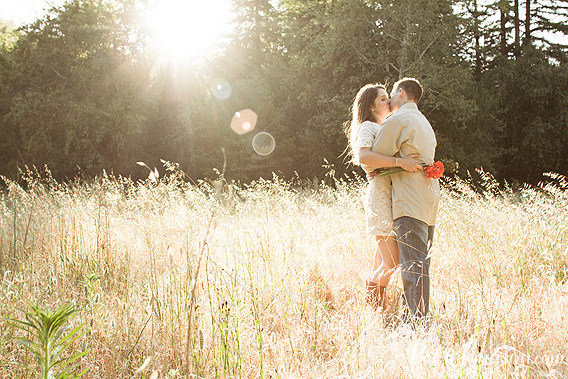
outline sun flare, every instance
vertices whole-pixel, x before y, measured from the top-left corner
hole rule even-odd
[[[227,32],[230,18],[229,0],[155,0],[147,15],[150,28],[155,34],[155,41],[157,48],[168,55],[183,58],[191,57],[209,49],[223,33]]]

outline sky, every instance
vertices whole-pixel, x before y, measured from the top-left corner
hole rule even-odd
[[[49,9],[53,6],[58,6],[64,3],[64,0],[0,0],[0,18],[5,21],[12,21],[17,26],[32,22],[47,13],[45,9]]]
[[[32,22],[47,13],[45,11],[53,6],[59,6],[64,3],[65,0],[0,0],[0,19],[4,21],[11,21],[17,26]],[[552,36],[552,41],[556,40],[559,42],[567,43],[568,37],[558,38]]]

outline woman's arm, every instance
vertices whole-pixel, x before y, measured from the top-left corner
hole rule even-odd
[[[378,168],[400,167],[406,171],[413,172],[423,169],[419,162],[415,159],[421,155],[410,155],[404,158],[385,156],[371,151],[370,147],[359,148],[357,153],[359,163],[365,165]]]

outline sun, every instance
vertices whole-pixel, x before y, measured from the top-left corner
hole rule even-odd
[[[190,58],[207,51],[214,46],[218,39],[229,30],[230,16],[230,0],[153,0],[147,14],[147,22],[155,37],[154,43],[160,51],[172,57],[183,58]]]

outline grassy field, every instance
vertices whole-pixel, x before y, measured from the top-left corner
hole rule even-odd
[[[127,179],[105,176],[87,181],[64,184],[28,172],[17,184],[7,180],[1,203],[0,258],[0,317],[21,319],[31,303],[51,308],[70,302],[81,308],[73,320],[74,327],[83,322],[86,334],[73,343],[69,352],[90,349],[80,366],[89,369],[85,378],[554,378],[568,378],[568,184],[564,176],[551,177],[548,185],[514,190],[500,188],[488,174],[475,191],[467,181],[445,182],[438,219],[432,265],[432,323],[414,332],[397,321],[401,283],[399,278],[388,288],[395,305],[383,314],[365,305],[363,290],[373,256],[373,243],[364,236],[364,213],[362,205],[365,183],[361,181],[298,182],[293,185],[276,178],[241,187],[220,181],[187,184],[173,165],[160,183],[150,181],[134,183]],[[35,361],[12,337],[19,332],[0,320],[0,378],[37,378]],[[13,363],[31,367],[30,373]]]

